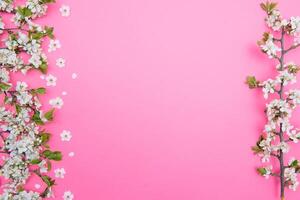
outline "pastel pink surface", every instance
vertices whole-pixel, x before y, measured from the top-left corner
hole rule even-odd
[[[225,200],[279,199],[279,183],[273,179],[265,180],[256,174],[255,169],[260,163],[258,158],[252,155],[250,148],[256,141],[265,123],[263,110],[265,102],[260,92],[250,91],[243,83],[247,74],[255,74],[262,80],[274,75],[274,62],[269,60],[256,46],[256,42],[266,29],[263,22],[264,14],[259,7],[260,0],[243,1],[239,0],[215,1],[183,0],[105,0],[75,1],[65,0],[50,8],[51,12],[47,20],[56,27],[57,36],[62,42],[63,48],[50,56],[53,62],[59,55],[67,58],[67,65],[65,69],[53,67],[50,72],[58,76],[58,86],[50,91],[52,96],[59,95],[63,91],[67,91],[68,95],[64,97],[65,105],[58,113],[53,128],[57,134],[53,140],[54,146],[62,149],[66,154],[72,150],[77,154],[72,159],[67,156],[62,164],[67,170],[66,178],[59,181],[56,189],[57,199],[61,199],[64,190],[74,191],[75,199],[128,200]],[[299,0],[277,0],[284,16],[300,15]],[[64,129],[71,130],[74,137],[70,143],[60,143],[58,134]],[[61,4],[71,5],[72,16],[66,19],[59,16],[58,9]],[[287,158],[300,156],[300,148],[294,147]],[[299,199],[299,192],[288,192],[287,199]],[[295,52],[290,56],[299,61],[300,52]],[[78,78],[74,80],[70,77],[73,72],[78,73]],[[295,120],[296,125],[300,125],[299,120]]]

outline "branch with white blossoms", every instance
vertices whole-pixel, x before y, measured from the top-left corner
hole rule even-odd
[[[262,81],[257,80],[255,76],[248,76],[246,82],[251,89],[257,88],[262,90],[264,98],[267,99],[272,95],[272,100],[266,104],[265,114],[268,122],[265,126],[262,134],[256,144],[252,149],[254,153],[261,157],[262,163],[270,163],[272,157],[278,160],[278,170],[275,170],[273,166],[269,164],[265,166],[258,168],[257,172],[261,175],[267,178],[272,176],[280,179],[280,193],[281,200],[285,200],[285,187],[295,191],[299,184],[297,176],[300,172],[300,164],[299,160],[293,158],[289,162],[285,164],[285,154],[289,152],[290,148],[289,142],[299,143],[300,137],[300,130],[290,124],[290,120],[293,111],[300,103],[300,90],[293,89],[287,90],[285,86],[295,83],[297,74],[300,68],[297,64],[285,61],[285,55],[292,50],[297,49],[300,45],[300,17],[292,17],[289,19],[284,19],[277,8],[277,3],[269,2],[261,3],[261,7],[267,14],[265,21],[270,30],[264,33],[262,39],[257,43],[261,49],[270,59],[274,59],[280,63],[275,68],[278,76]],[[294,43],[288,47],[285,43],[287,37],[294,37]],[[280,35],[278,39],[273,35]]]
[[[60,151],[52,150],[48,144],[51,134],[42,127],[54,119],[55,108],[45,111],[41,109],[42,105],[38,97],[46,93],[46,89],[42,87],[34,88],[30,88],[27,83],[22,81],[12,82],[11,75],[16,72],[20,72],[26,75],[29,70],[37,70],[44,74],[47,74],[48,64],[47,57],[42,48],[44,40],[50,40],[48,52],[54,51],[61,46],[59,42],[54,36],[52,27],[37,25],[34,20],[45,15],[49,4],[55,2],[55,0],[34,0],[20,1],[25,5],[20,5],[16,6],[16,0],[0,0],[0,32],[2,41],[0,47],[0,94],[3,98],[3,102],[0,106],[0,137],[2,141],[0,147],[0,152],[3,156],[3,160],[0,164],[0,174],[7,180],[0,186],[4,189],[0,196],[0,200],[12,200],[19,199],[38,200],[52,196],[52,188],[55,184],[55,179],[48,175],[53,161],[59,161],[63,158]],[[28,190],[26,186],[28,179],[32,176],[38,176],[46,185],[42,192]],[[55,85],[56,78],[49,74],[48,79],[49,85]],[[53,100],[53,107],[61,107],[62,103],[61,99]],[[4,20],[8,18],[13,21],[13,25],[6,27]],[[55,172],[56,176],[63,177],[65,172],[61,169]],[[11,16],[3,18],[2,13]]]

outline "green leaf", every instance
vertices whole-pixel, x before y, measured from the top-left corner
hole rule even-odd
[[[299,161],[297,160],[295,160],[288,166],[293,167],[297,167],[299,165]]]
[[[38,125],[44,125],[44,123],[40,117],[40,112],[39,111],[35,111],[33,117],[32,115],[32,120]]]
[[[277,3],[273,2],[272,1],[269,5],[269,12],[271,12],[276,9],[277,5]]]
[[[54,28],[52,27],[48,27],[46,26],[45,28],[46,34],[50,39],[54,39],[54,33],[53,35]]]
[[[265,168],[257,168],[257,172],[261,175],[263,176],[266,175],[267,171]]]
[[[41,32],[34,32],[36,33],[31,33],[30,35],[32,39],[37,40],[41,40],[39,39],[43,38],[44,34]]]
[[[55,109],[51,109],[51,110],[45,113],[44,116],[48,121],[52,121],[53,120],[53,116]]]
[[[249,87],[251,89],[259,87],[259,80],[258,82],[254,76],[248,76],[246,79],[246,83]]]
[[[44,183],[45,182],[46,183],[48,187],[50,187],[54,185],[55,181],[55,179],[54,181],[51,177],[45,175],[41,176],[41,177]]]
[[[265,42],[269,40],[270,36],[270,33],[269,32],[265,32],[263,35],[262,41],[263,40]]]
[[[292,74],[297,74],[300,69],[299,66],[292,64],[290,64],[286,67],[288,68],[288,72]]]
[[[42,87],[35,89],[35,92],[38,94],[45,94],[46,93],[46,89]]]
[[[50,161],[48,159],[47,164],[47,170],[50,171],[51,171],[52,165]]]
[[[267,14],[271,14],[271,12],[277,8],[277,3],[273,2],[266,1],[268,2],[264,3],[261,3],[260,6],[266,13],[267,11]]]
[[[25,7],[18,7],[17,11],[23,18],[28,17],[30,17],[32,14],[31,10],[29,8]]]
[[[1,90],[6,91],[10,89],[11,87],[11,85],[6,83],[2,83],[4,82],[0,83],[0,89],[3,89]]]
[[[8,104],[10,99],[8,96],[5,96],[4,101],[5,104]]]
[[[55,152],[48,150],[46,150],[42,153],[43,155],[44,156],[50,160],[53,160],[58,161],[62,160],[62,153],[59,151],[53,151]]]
[[[44,74],[46,74],[48,69],[48,66],[46,62],[41,62],[43,63],[39,66],[39,70]]]
[[[38,164],[42,161],[39,159],[35,159],[30,162],[32,164]]]
[[[50,133],[42,132],[40,135],[41,143],[43,144],[47,143],[50,139],[51,135]]]
[[[21,111],[21,106],[17,104],[15,104],[15,108],[18,115]]]
[[[267,7],[265,3],[261,3],[260,6],[263,10],[267,12]]]
[[[258,146],[257,145],[252,147],[251,148],[254,153],[254,154],[258,154],[258,153],[262,152],[262,149]]]
[[[50,3],[55,3],[57,1],[53,0],[41,0],[39,1],[43,4]]]

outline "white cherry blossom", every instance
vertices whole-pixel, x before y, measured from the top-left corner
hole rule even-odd
[[[63,105],[64,104],[62,99],[59,97],[55,97],[57,98],[50,99],[49,102],[50,105],[55,108],[61,109]]]
[[[73,200],[74,198],[74,196],[72,192],[70,191],[66,191],[65,193],[64,191],[63,199],[66,200]]]
[[[50,74],[47,76],[46,75],[46,79],[45,77],[47,83],[45,84],[48,86],[56,86],[56,84],[57,78],[54,76]]]
[[[59,40],[50,40],[49,47],[48,48],[48,52],[52,52],[57,50],[57,49],[61,48],[61,45]]]
[[[63,17],[67,17],[70,16],[70,7],[66,5],[62,5],[59,10],[60,10],[60,12]]]
[[[56,65],[61,68],[65,67],[66,60],[63,58],[58,58],[56,61]]]
[[[64,178],[64,177],[66,173],[65,169],[63,168],[59,168],[54,170],[55,176],[57,178]]]
[[[72,137],[72,135],[70,131],[64,130],[63,131],[60,135],[61,137],[62,142],[63,141],[70,141]]]

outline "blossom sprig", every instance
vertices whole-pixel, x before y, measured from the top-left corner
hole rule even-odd
[[[52,135],[42,126],[54,120],[55,108],[47,110],[42,109],[42,103],[39,97],[47,92],[45,87],[32,88],[24,81],[12,81],[11,76],[13,73],[20,72],[24,74],[31,70],[37,70],[46,75],[48,68],[47,56],[42,47],[44,42],[49,40],[49,51],[54,51],[60,47],[60,43],[55,37],[53,27],[46,26],[42,26],[34,22],[39,17],[46,15],[47,11],[48,5],[55,2],[54,0],[26,0],[23,5],[16,6],[16,0],[2,0],[0,3],[0,13],[5,13],[9,15],[14,25],[6,25],[4,18],[0,15],[0,33],[3,40],[0,44],[0,95],[4,98],[0,106],[0,140],[2,140],[2,145],[0,145],[0,152],[3,156],[3,160],[0,163],[0,175],[7,179],[2,186],[4,191],[0,195],[0,200],[8,200],[23,199],[38,200],[53,196],[52,188],[56,183],[54,178],[48,174],[52,169],[52,163],[58,161],[62,160],[62,153],[50,147],[48,143]],[[25,189],[28,179],[32,176],[38,176],[46,185],[42,192]],[[62,102],[61,99],[54,102],[56,107],[61,106]],[[49,75],[49,84],[53,85],[54,77]],[[55,173],[65,173],[63,169]],[[24,54],[28,56],[28,59],[24,59]]]
[[[281,199],[284,200],[285,196],[285,187],[295,191],[299,185],[297,177],[300,172],[300,167],[299,160],[293,158],[287,163],[285,163],[285,156],[289,151],[291,147],[289,143],[298,143],[300,139],[300,129],[296,128],[290,123],[290,119],[294,110],[300,105],[300,90],[294,89],[287,90],[285,86],[295,84],[297,75],[300,70],[300,66],[292,62],[285,62],[285,55],[300,46],[300,17],[292,17],[288,19],[284,19],[277,7],[277,3],[267,1],[266,3],[262,3],[261,7],[267,14],[265,21],[269,31],[264,33],[262,39],[258,41],[258,45],[263,53],[264,53],[271,59],[275,59],[279,63],[275,68],[277,75],[273,78],[269,78],[266,80],[259,80],[254,76],[247,76],[246,83],[250,89],[261,89],[263,93],[264,98],[268,100],[270,96],[275,97],[266,104],[265,111],[267,122],[255,146],[252,147],[253,152],[261,158],[262,163],[268,163],[267,165],[257,168],[257,172],[262,176],[268,178],[272,176],[280,179],[280,185]],[[290,37],[294,37],[294,43],[288,47],[285,44],[286,36]],[[270,163],[272,157],[279,161],[278,170]],[[273,35],[281,35],[278,39]]]

